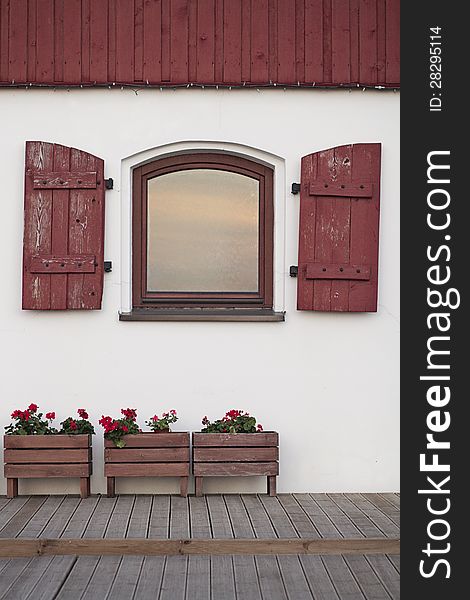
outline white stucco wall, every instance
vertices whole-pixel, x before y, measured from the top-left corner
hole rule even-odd
[[[280,431],[281,449],[279,487],[280,492],[327,491],[392,491],[399,487],[399,401],[398,397],[399,287],[399,95],[392,92],[296,90],[185,90],[142,90],[136,95],[132,90],[0,90],[0,143],[2,182],[0,237],[2,264],[2,292],[0,296],[0,427],[7,425],[11,411],[36,402],[44,411],[55,410],[59,421],[84,406],[96,424],[102,414],[118,415],[121,407],[137,407],[140,423],[155,413],[175,407],[180,415],[176,430],[199,430],[201,417],[217,418],[230,408],[242,408],[256,415],[265,428]],[[287,310],[285,323],[118,322],[118,312],[129,305],[129,179],[131,166],[150,157],[182,149],[199,147],[244,152],[272,163],[276,170],[276,308]],[[337,145],[359,142],[379,142],[383,144],[379,289],[378,314],[332,314],[296,311],[296,281],[288,276],[289,265],[296,264],[299,197],[290,195],[290,182],[299,181],[301,156]],[[56,142],[90,152],[105,159],[106,176],[115,178],[114,190],[106,193],[105,259],[113,261],[113,272],[105,275],[104,303],[101,311],[38,312],[21,310],[21,273],[23,210],[24,142],[29,139]],[[78,493],[77,480],[20,480],[20,493]],[[118,492],[177,492],[177,480],[125,479],[116,481]],[[205,491],[264,491],[265,482],[259,478],[227,479],[208,480]],[[95,426],[93,493],[104,493],[101,426]],[[0,493],[5,493],[5,481],[1,479]]]

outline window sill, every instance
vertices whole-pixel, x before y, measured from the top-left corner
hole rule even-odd
[[[285,312],[276,312],[270,309],[199,309],[192,308],[188,309],[134,309],[128,313],[119,313],[119,321],[209,321],[228,322],[232,321],[245,322],[280,322],[285,321]]]

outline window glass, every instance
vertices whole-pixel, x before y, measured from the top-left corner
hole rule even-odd
[[[213,169],[190,169],[163,174],[148,180],[147,186],[147,291],[155,292],[259,292],[259,180],[237,173]]]

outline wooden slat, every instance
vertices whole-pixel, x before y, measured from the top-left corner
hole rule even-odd
[[[306,555],[298,557],[303,567],[304,573],[314,598],[320,598],[323,600],[341,600],[338,595],[322,561],[320,556],[304,556]]]
[[[150,463],[155,462],[161,463],[170,462],[189,462],[189,448],[150,448],[132,449],[124,448],[120,449],[116,448],[106,448],[104,453],[105,461],[111,463],[128,463],[133,462],[142,463],[146,462]]]
[[[189,506],[187,498],[182,498],[178,496],[171,496],[170,509],[169,537],[173,539],[180,538],[189,537],[190,533],[190,527]]]
[[[183,83],[188,81],[188,0],[172,0],[170,3],[171,10],[170,29],[170,45],[171,67],[171,80],[175,83]]]
[[[142,567],[145,559],[143,557],[127,556],[122,557],[108,596],[114,600],[128,600],[133,597],[133,595],[139,581]]]
[[[277,559],[286,593],[289,600],[296,600],[300,598],[311,598],[312,596],[308,583],[301,565],[300,558],[299,556],[278,556]]]
[[[196,540],[187,538],[183,539],[153,539],[93,538],[71,539],[65,538],[32,540],[16,538],[0,539],[0,557],[19,557],[49,555],[108,556],[136,555],[187,555],[194,554],[233,555],[237,554],[258,555],[290,555],[313,554],[327,556],[354,554],[372,555],[371,561],[378,565],[380,561],[374,561],[375,555],[399,553],[399,540],[389,539],[351,539],[331,540],[317,539],[313,540],[303,539],[254,539],[250,540],[228,539],[219,540],[215,539]],[[391,563],[387,561],[389,568],[398,575]]]
[[[343,556],[329,556],[325,555],[322,558],[331,579],[341,599],[346,598],[361,598],[362,594],[360,588],[346,564]]]
[[[134,34],[135,38],[134,45],[134,81],[143,82],[143,54],[144,34],[143,30],[144,8],[144,0],[135,0],[134,5]]]
[[[397,509],[401,508],[400,507],[400,499],[399,495],[392,493],[381,493],[380,496],[386,500],[391,504]]]
[[[64,39],[63,58],[64,62],[63,77],[65,82],[72,83],[80,83],[82,80],[81,68],[82,64],[81,39],[82,28],[81,7],[81,0],[68,0],[64,5],[64,32],[66,32],[66,44]]]
[[[315,181],[310,184],[309,191],[310,195],[317,196],[335,196],[348,198],[353,197],[359,197],[370,198],[373,194],[373,185],[370,183],[343,183]]]
[[[144,463],[140,464],[136,463],[105,463],[104,472],[105,477],[141,477],[146,476],[153,477],[172,476],[170,477],[189,476],[189,463]]]
[[[212,587],[212,597],[211,594],[211,557],[207,556],[190,556],[188,562],[185,600],[211,600],[211,598],[224,597],[226,596],[215,595],[215,589]]]
[[[140,600],[154,600],[158,597],[162,582],[166,559],[165,557],[153,556],[146,556],[144,560],[140,574],[138,584],[136,588],[134,598]]]
[[[82,5],[81,18],[82,22],[81,37],[81,43],[82,47],[81,54],[81,80],[85,82],[90,82],[90,0],[82,0],[81,5]]]
[[[330,519],[343,536],[348,538],[363,537],[363,535],[355,525],[337,505],[325,494],[311,494],[312,499],[316,502],[321,509]]]
[[[0,538],[11,538],[17,536],[18,534],[43,504],[46,500],[46,496],[32,496],[28,500],[12,517],[2,528],[0,531]]]
[[[317,263],[311,263],[306,265],[306,269],[305,278],[316,280],[320,279],[351,280],[363,280],[365,281],[370,279],[370,267],[362,265],[337,264]]]
[[[234,434],[214,433],[203,433],[193,432],[193,446],[235,446],[233,447],[248,446],[268,447],[278,446],[279,442],[278,433],[274,432],[256,433],[249,434],[241,433]]]
[[[98,561],[98,557],[86,556],[79,556],[76,560],[69,572],[60,590],[56,596],[57,600],[74,600],[78,597],[81,597],[96,567]],[[55,557],[54,560],[57,561],[64,557]],[[61,566],[59,562],[56,566]]]
[[[50,537],[62,535],[67,538],[79,538],[84,534],[89,522],[94,516],[94,512],[97,506],[102,500],[98,497],[91,497],[85,500],[81,500],[78,506],[71,515],[69,520],[58,535],[56,533],[56,529],[49,524],[44,531],[44,535],[49,535]],[[99,535],[98,530],[94,535]],[[74,508],[72,504],[70,508]],[[95,529],[96,527],[96,523],[94,523]]]
[[[215,60],[215,0],[198,0],[197,5],[197,80],[212,82],[215,80],[214,64]]]
[[[143,78],[145,82],[153,83],[161,81],[162,77],[161,63],[162,51],[161,47],[162,25],[162,17],[161,13],[162,5],[161,0],[149,0],[144,3],[144,11],[143,34],[144,38],[143,47]]]
[[[31,558],[19,558],[14,560],[10,560],[8,564],[2,569],[1,576],[2,590],[3,594],[8,593],[12,586],[27,573],[31,562]]]
[[[278,499],[279,498],[262,495],[259,498],[273,526],[276,533],[279,538],[294,538],[298,536],[297,532]]]
[[[343,494],[334,493],[327,495],[346,515],[362,533],[366,537],[380,537],[384,535],[382,531],[358,508],[347,498]]]
[[[90,81],[103,83],[108,81],[108,0],[90,0]]]
[[[198,497],[190,496],[189,499],[190,526],[191,538],[200,539],[208,538],[212,537],[212,533],[207,504],[206,497]]]
[[[351,80],[350,65],[350,30],[351,32],[349,2],[344,2],[344,0],[332,0],[332,16],[331,27],[332,43],[331,47],[332,57],[332,83],[337,84],[342,84]]]
[[[22,449],[48,448],[52,449],[57,448],[88,448],[91,444],[91,436],[87,435],[58,435],[30,436],[4,435],[4,449]]]
[[[31,464],[27,465],[17,464],[5,464],[4,469],[4,473],[5,477],[14,478],[71,477],[87,477],[91,475],[91,466],[89,463],[79,464],[54,464]]]
[[[172,432],[168,433],[147,433],[128,435],[123,438],[126,444],[126,448],[179,447],[189,447],[189,433],[185,432]],[[115,448],[114,443],[110,440],[105,439],[104,444],[105,448]]]
[[[32,591],[36,586],[38,581],[45,572],[50,564],[54,559],[52,556],[35,558],[30,561],[25,572],[20,573],[7,590],[2,580],[2,600],[16,600],[29,597]],[[14,559],[16,561],[23,559]],[[64,572],[64,579],[66,575]]]
[[[256,556],[255,559],[259,580],[261,592],[263,599],[274,598],[281,600],[287,600],[284,586],[277,559],[273,556]]]
[[[66,169],[68,169],[70,149],[59,145],[55,145],[55,161],[54,168],[57,171],[47,172],[32,172],[31,175],[34,189],[55,189],[59,190],[66,189],[94,189],[97,185],[96,181],[97,177],[97,172],[71,172]],[[64,170],[60,170],[61,165]],[[61,156],[63,148],[63,157]]]
[[[360,41],[360,82],[367,85],[376,85],[378,80],[377,61],[377,4],[376,0],[360,0],[359,9]]]
[[[165,567],[159,600],[173,600],[176,598],[185,598],[186,584],[188,564],[188,558],[184,556],[168,556],[165,563]]]
[[[269,52],[268,43],[269,36],[268,13],[268,0],[259,0],[252,2],[251,9],[251,77],[250,81],[253,83],[261,83],[268,80],[268,56]]]
[[[299,504],[291,494],[278,494],[277,499],[285,511],[296,532],[299,537],[318,538],[321,537],[314,525]]]
[[[125,0],[116,0],[116,78],[117,82],[134,81],[134,4]]]
[[[279,471],[279,466],[277,462],[269,463],[268,462],[232,463],[227,462],[221,463],[201,463],[193,463],[193,475],[198,476],[259,476],[278,475]]]
[[[39,534],[39,537],[60,537],[65,529],[69,526],[72,521],[77,518],[77,512],[79,512],[80,499],[72,496],[66,496],[54,512]],[[82,525],[84,527],[87,521],[87,515],[82,513],[83,518]],[[26,529],[19,535],[22,537],[34,537],[32,536],[28,536]],[[73,532],[71,527],[69,530],[68,537],[73,537]]]
[[[367,556],[367,560],[371,565],[384,586],[387,590],[392,598],[397,599],[400,597],[400,587],[399,583],[400,579],[399,575],[386,556],[384,556],[379,553],[376,553],[371,556]],[[390,554],[399,554],[397,553],[387,553]]]
[[[201,462],[268,462],[278,460],[279,454],[277,447],[267,448],[262,448],[253,447],[249,448],[194,448],[194,461]]]
[[[261,600],[261,592],[259,584],[259,580],[254,556],[248,556],[237,555],[232,556],[232,560],[237,597],[238,599],[249,600]]]
[[[364,496],[357,494],[346,494],[346,497],[358,507],[386,536],[394,537],[399,535],[399,526],[390,518],[377,508],[368,500]]]
[[[103,556],[100,557],[86,588],[80,598],[84,600],[94,600],[97,598],[107,598],[113,585],[123,557],[117,556]]]
[[[256,537],[267,539],[277,537],[273,526],[258,496],[244,494],[242,498],[244,504],[247,512],[254,532]]]
[[[27,81],[27,28],[28,4],[28,0],[15,0],[15,1],[9,16],[9,27],[7,39],[2,41],[0,48],[0,52],[3,60],[3,51],[8,58],[8,79],[23,82]],[[2,30],[5,31],[8,20],[4,24],[2,18]],[[2,33],[0,30],[0,37]]]
[[[36,54],[37,59],[36,78],[37,82],[49,82],[54,80],[54,0],[37,0],[37,21],[36,25],[37,29]]]
[[[294,497],[319,532],[322,538],[329,539],[336,539],[341,536],[339,531],[328,516],[323,511],[315,501],[307,494],[295,494]]]
[[[386,83],[390,85],[399,84],[400,78],[400,0],[386,0],[386,30],[385,34],[386,38]]]
[[[52,195],[53,200],[52,209],[52,235],[51,250],[56,255],[66,256],[68,249],[69,212],[68,207],[69,194],[67,190],[55,189]],[[67,273],[63,273],[51,278],[51,310],[65,310],[67,305]],[[62,176],[61,171],[68,174],[70,165],[70,148],[59,145],[54,145],[54,160],[55,180],[66,181],[70,184],[70,179]],[[35,256],[31,258],[30,273],[48,272],[40,269],[51,269],[51,272],[57,273],[57,268],[62,269],[66,267],[60,266],[66,262],[55,263],[46,261],[48,266],[39,264]],[[52,180],[45,174],[40,185],[47,187],[48,182],[53,189]],[[33,175],[33,186],[37,187],[35,180],[37,173]],[[92,256],[92,267],[94,270],[94,256]]]
[[[29,273],[48,273],[58,275],[51,279],[51,308],[66,308],[66,284],[62,283],[62,274],[66,278],[66,274],[71,273],[94,273],[96,269],[95,263],[97,258],[93,255],[77,255],[73,256],[61,255],[44,255],[31,257]],[[58,296],[60,292],[61,300],[59,303]],[[55,286],[58,290],[53,290]],[[61,251],[57,248],[56,252]]]
[[[278,78],[280,82],[288,84],[296,83],[296,76],[295,53],[296,47],[295,43],[296,35],[295,11],[292,7],[296,4],[292,2],[284,2],[281,0],[278,4],[277,16],[278,18],[278,29],[277,33],[278,49]]]
[[[21,523],[21,529],[18,531],[17,536],[23,538],[34,538],[39,537],[46,526],[51,520],[56,518],[56,512],[64,501],[65,496],[49,496],[29,521]]]
[[[211,495],[207,497],[207,503],[209,514],[212,533],[212,537],[221,539],[234,537],[231,523],[223,496],[219,495]]]
[[[367,561],[365,557],[361,556],[346,556],[345,560],[359,585],[362,592],[367,600],[389,600],[390,596]]]
[[[228,512],[235,538],[246,539],[254,538],[254,531],[246,509],[241,497],[238,495],[231,494],[224,497]]]
[[[149,495],[140,495],[135,497],[135,501],[133,505],[126,536],[130,538],[145,538],[148,531],[153,498]]]
[[[235,581],[232,563],[232,556],[225,555],[219,556],[215,555],[210,557],[210,583],[212,598],[222,598],[225,600],[237,600],[236,592]]]
[[[170,506],[170,496],[159,495],[153,497],[153,501],[149,524],[148,535],[149,538],[165,538],[169,536]]]
[[[223,34],[224,44],[224,82],[229,83],[242,80],[241,69],[242,43],[242,2],[224,2],[224,30]]]

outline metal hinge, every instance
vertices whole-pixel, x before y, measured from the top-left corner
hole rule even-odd
[[[104,261],[104,272],[108,273],[111,272],[112,272],[112,261]]]
[[[292,266],[290,266],[289,273],[290,277],[297,277],[298,275],[298,266],[294,265]]]
[[[113,183],[114,183],[112,178],[108,178],[106,179],[105,180],[105,189],[108,190],[112,190],[113,188]]]
[[[299,193],[301,189],[301,184],[299,183],[292,183],[291,189],[291,193],[295,195]]]

